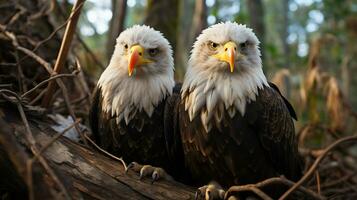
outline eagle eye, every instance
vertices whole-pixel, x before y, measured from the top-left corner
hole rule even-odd
[[[148,50],[150,56],[154,56],[159,52],[158,48],[152,48]]]
[[[127,50],[128,48],[128,44],[124,44],[124,48]]]
[[[218,44],[214,42],[210,41],[208,45],[211,50],[216,50],[219,45],[220,44]]]

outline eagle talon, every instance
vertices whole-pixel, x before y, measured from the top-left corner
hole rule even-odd
[[[159,175],[157,171],[158,170],[155,170],[152,175],[152,179],[151,184],[152,184],[161,177]]]
[[[225,191],[222,189],[220,185],[214,182],[212,182],[208,184],[198,188],[195,194],[195,200],[199,200],[203,199],[206,200],[217,199],[221,199],[223,200],[225,195]]]
[[[140,171],[143,166],[139,164],[136,162],[131,162],[128,166],[127,164],[127,168],[125,169],[125,173],[126,175],[131,168],[134,172],[140,172]]]
[[[154,167],[150,165],[143,165],[139,164],[136,162],[131,162],[127,167],[127,168],[125,171],[126,174],[129,170],[133,170],[135,172],[139,173],[139,180],[141,180],[145,177],[150,177],[151,175],[151,184],[160,179],[169,180],[173,180],[173,178],[169,175],[168,175],[164,169],[158,167]]]
[[[151,184],[152,184],[158,180],[162,179],[167,180],[173,180],[173,178],[169,175],[168,175],[164,169],[158,167],[154,167],[150,165],[145,165],[141,168],[140,173],[141,176],[147,176],[145,177],[151,176]]]

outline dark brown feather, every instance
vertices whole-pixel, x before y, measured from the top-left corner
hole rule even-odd
[[[231,119],[226,111],[220,130],[214,124],[212,128],[207,134],[202,124],[199,116],[195,117],[191,123],[189,120],[188,114],[184,109],[184,100],[180,101],[179,112],[180,130],[182,145],[185,156],[185,161],[195,180],[200,184],[206,184],[210,181],[214,180],[226,187],[233,185],[255,183],[264,179],[281,175],[282,174],[288,178],[294,180],[298,179],[301,175],[302,167],[299,155],[297,149],[297,143],[295,137],[294,125],[288,109],[281,96],[277,91],[269,87],[265,87],[264,89],[260,90],[256,100],[249,103],[246,107],[246,112],[243,117],[239,112]]]
[[[117,125],[116,117],[102,111],[102,97],[100,88],[95,88],[93,95],[93,104],[90,113],[90,121],[91,127],[95,140],[101,147],[117,156],[122,157],[127,162],[135,161],[142,164],[148,164],[166,169],[168,168],[168,157],[165,146],[164,127],[164,110],[166,99],[160,102],[150,118],[144,111],[137,112],[132,120],[126,125],[124,119]]]
[[[281,93],[279,89],[274,83],[270,82],[269,81],[269,86],[273,88],[273,89],[277,91],[283,100],[288,109],[290,114],[293,119],[298,120],[296,113],[293,107],[290,103]]]
[[[180,132],[179,109],[181,97],[180,96],[181,84],[176,84],[173,90],[173,94],[169,97],[167,99],[165,107],[164,116],[164,124],[166,147],[169,156],[169,160],[170,166],[168,167],[168,171],[172,177],[173,176],[175,180],[188,184],[193,184],[192,176],[190,172],[185,165],[184,154],[182,147],[182,144]]]

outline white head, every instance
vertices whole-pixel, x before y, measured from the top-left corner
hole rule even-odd
[[[117,39],[117,43],[109,65],[99,79],[98,84],[102,91],[103,103],[103,110],[116,116],[118,122],[125,118],[126,124],[130,121],[137,111],[145,111],[149,117],[151,116],[155,107],[167,96],[172,94],[172,90],[174,86],[174,69],[173,64],[172,49],[169,43],[160,32],[146,25],[136,25],[122,32]]]
[[[215,114],[220,113],[227,111],[232,118],[235,115],[237,110],[244,116],[246,103],[252,100],[254,101],[258,92],[258,89],[268,85],[262,70],[262,62],[260,56],[259,41],[252,30],[243,25],[232,22],[227,22],[214,25],[204,30],[194,44],[182,89],[182,98],[185,99],[185,107],[189,114],[191,121],[197,114],[201,114],[201,118],[202,122],[205,126],[207,133],[210,129],[212,120],[218,123],[223,119]]]

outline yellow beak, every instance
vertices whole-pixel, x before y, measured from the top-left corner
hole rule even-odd
[[[131,47],[129,53],[128,71],[128,75],[131,76],[133,72],[135,67],[145,64],[152,63],[153,61],[144,57],[144,49],[142,46],[138,45],[135,45]]]
[[[229,64],[230,68],[230,72],[233,72],[235,67],[235,57],[237,46],[235,43],[230,41],[231,42],[227,42],[223,47],[223,50],[217,54],[216,54],[212,56],[222,61],[226,62]]]

